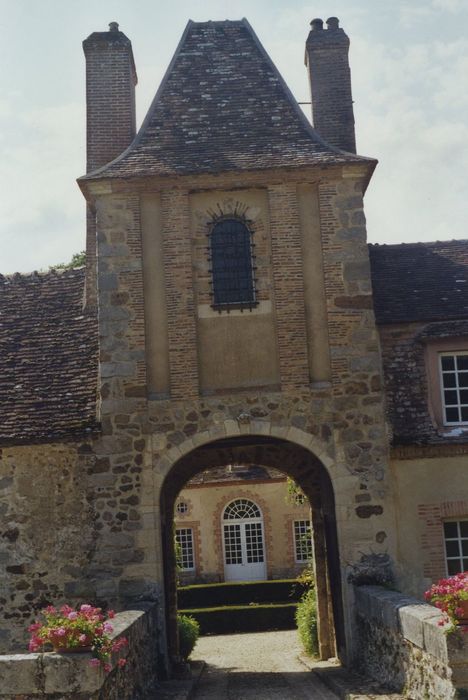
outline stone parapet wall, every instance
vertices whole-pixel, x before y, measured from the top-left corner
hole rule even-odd
[[[403,693],[412,700],[445,700],[460,697],[459,692],[468,690],[468,639],[460,631],[447,636],[439,623],[442,618],[441,613],[434,607],[400,593],[373,586],[364,586],[355,589],[358,643],[357,647],[360,670],[393,690]]]
[[[63,700],[132,700],[152,697],[156,693],[158,660],[157,653],[159,633],[158,626],[158,610],[156,605],[148,605],[139,610],[134,610],[116,614],[114,621],[114,630],[113,637],[125,636],[130,644],[118,655],[127,657],[127,665],[122,669],[116,666],[117,656],[113,661],[113,670],[106,676],[102,670],[90,666],[90,654],[67,654],[47,653],[21,654],[0,656],[0,699],[5,700],[29,700],[46,697]]]

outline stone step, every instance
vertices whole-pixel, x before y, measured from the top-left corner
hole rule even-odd
[[[338,662],[332,661],[316,661],[305,656],[301,656],[300,661],[308,668],[313,671],[330,690],[341,700],[401,700],[405,697],[400,694],[385,690],[376,682],[343,667]]]

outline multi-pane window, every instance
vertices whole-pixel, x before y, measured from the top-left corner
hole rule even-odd
[[[294,538],[295,560],[298,563],[302,563],[310,561],[312,558],[312,539],[311,524],[309,520],[295,520],[293,524],[294,528]]]
[[[188,506],[187,502],[183,501],[179,501],[176,505],[176,512],[180,515],[185,515],[188,511]]]
[[[194,548],[193,539],[193,532],[192,528],[176,528],[177,557],[177,563],[181,570],[194,570],[195,566]]]
[[[451,575],[462,572],[468,571],[468,520],[462,521],[450,521],[444,522],[444,532],[447,569],[448,574]]]
[[[213,307],[220,309],[229,307],[246,308],[254,306],[255,302],[254,268],[253,263],[251,233],[245,223],[238,219],[232,218],[227,218],[216,222],[210,233],[210,243]]]
[[[466,351],[458,353],[443,353],[439,354],[440,362],[442,401],[445,424],[455,424],[468,422],[468,354]]]

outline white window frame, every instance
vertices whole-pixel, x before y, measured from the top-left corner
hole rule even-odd
[[[464,390],[468,391],[468,386],[464,387],[459,387],[459,374],[468,374],[468,370],[457,370],[456,361],[454,370],[442,370],[442,358],[447,357],[468,356],[468,350],[457,351],[439,352],[439,363],[438,361],[439,369],[440,390],[443,424],[447,426],[468,425],[468,420],[447,421],[446,416],[446,408],[457,408],[460,418],[461,416],[461,408],[463,407],[468,409],[468,402],[463,404],[460,400],[459,390]],[[445,390],[449,391],[452,390],[457,392],[458,400],[458,404],[446,404],[444,392]],[[455,374],[456,387],[444,387],[444,375],[450,373]]]
[[[312,541],[312,527],[310,519],[295,519],[292,523],[293,530],[294,552],[295,563],[300,564],[304,564],[311,560],[313,552],[312,549],[313,544]],[[310,535],[310,547],[304,547],[304,541],[300,539],[308,534]],[[301,527],[304,530],[301,532]]]
[[[180,528],[176,528],[176,540],[180,548],[180,559],[178,563],[179,566],[182,571],[194,571],[196,567],[194,539],[193,527],[182,527]]]
[[[455,524],[457,527],[457,537],[447,537],[445,533],[445,526],[444,529],[444,555],[447,575],[455,575],[449,573],[448,564],[449,561],[458,561],[460,565],[460,572],[466,571],[462,561],[468,559],[468,554],[464,555],[462,546],[463,542],[468,542],[468,534],[462,537],[461,532],[460,523],[468,523],[468,518],[463,518],[459,520],[445,520],[443,524]],[[458,542],[459,556],[447,555],[446,545],[447,542]]]

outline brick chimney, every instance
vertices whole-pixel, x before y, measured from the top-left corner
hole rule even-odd
[[[110,162],[122,153],[132,141],[136,132],[135,101],[135,89],[137,78],[131,42],[119,29],[118,23],[110,22],[108,32],[95,32],[82,42],[86,61],[87,147],[87,160],[86,173],[90,172]],[[96,302],[96,233],[95,214],[88,205],[87,212],[86,266],[86,307],[94,306]]]
[[[312,118],[314,127],[322,138],[329,144],[347,152],[356,153],[353,105],[351,89],[351,79],[348,56],[350,42],[348,37],[339,26],[339,21],[335,16],[327,19],[327,29],[324,31],[322,19],[314,19],[311,23],[312,28],[306,42],[305,62],[309,73],[312,107]]]

